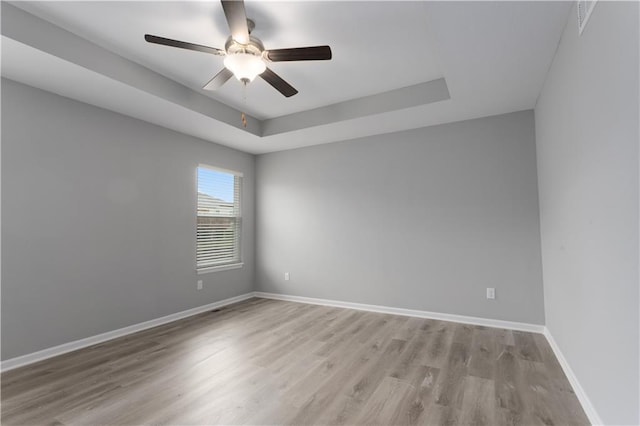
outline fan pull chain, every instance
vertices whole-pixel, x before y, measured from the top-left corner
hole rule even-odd
[[[246,81],[244,82],[243,83],[243,97],[244,109],[246,110],[247,101],[246,96],[247,85]],[[241,120],[244,128],[248,127],[247,126],[247,121],[246,116],[244,112],[242,112],[241,115]]]

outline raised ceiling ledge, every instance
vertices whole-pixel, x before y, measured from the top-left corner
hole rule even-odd
[[[450,99],[449,91],[445,79],[441,78],[435,80],[381,93],[292,114],[262,121],[262,136],[267,136],[354,119],[377,114],[419,106]]]

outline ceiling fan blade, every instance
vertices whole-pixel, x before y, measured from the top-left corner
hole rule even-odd
[[[217,90],[233,76],[233,73],[225,67],[210,80],[203,88],[205,90]]]
[[[239,43],[244,44],[249,43],[249,31],[245,9],[244,2],[243,0],[221,0],[222,5],[226,19],[228,23],[233,39]]]
[[[286,97],[290,97],[298,93],[298,91],[269,68],[268,68],[259,76],[263,79]]]
[[[299,61],[322,60],[329,60],[332,58],[332,54],[330,46],[318,46],[295,48],[281,49],[269,50],[265,52],[267,59],[273,62],[288,61]]]
[[[173,47],[213,54],[223,56],[225,55],[225,51],[220,49],[215,48],[191,43],[180,41],[157,36],[146,34],[144,37],[147,42],[157,44]]]

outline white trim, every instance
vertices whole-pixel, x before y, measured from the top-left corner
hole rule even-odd
[[[589,420],[592,425],[604,425],[604,424],[578,380],[556,342],[547,327],[545,325],[543,333],[550,345],[563,370],[573,389]]]
[[[207,273],[219,271],[229,270],[241,268],[244,266],[244,262],[238,262],[240,263],[227,264],[219,266],[214,266],[202,268],[197,270],[197,275],[205,274]]]
[[[243,177],[243,173],[241,172],[236,171],[206,164],[199,163],[197,167],[199,168],[203,168],[214,171],[229,174],[240,177]]]
[[[408,309],[390,307],[386,306],[374,305],[305,297],[262,292],[254,292],[254,297],[320,305],[345,308],[397,315],[433,319],[498,328],[538,333],[543,333],[545,327],[541,325],[508,321],[450,314]]]
[[[4,372],[56,356],[100,343],[171,322],[188,317],[210,310],[246,300],[254,297],[253,291],[245,294],[226,299],[161,317],[115,330],[92,336],[74,341],[3,361],[0,364],[0,371]]]
[[[592,425],[603,425],[603,423],[560,349],[546,326],[524,323],[425,311],[323,299],[263,292],[250,292],[241,295],[133,325],[49,348],[40,351],[6,360],[0,363],[0,371],[4,372],[56,356],[137,332],[195,315],[203,312],[246,300],[254,297],[345,308],[390,314],[440,320],[498,328],[530,332],[541,333],[545,336],[561,366]]]

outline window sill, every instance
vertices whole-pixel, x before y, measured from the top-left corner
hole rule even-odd
[[[240,262],[241,263],[227,264],[219,266],[205,267],[207,268],[198,269],[197,272],[198,275],[214,272],[227,270],[238,269],[243,267],[244,263]]]

